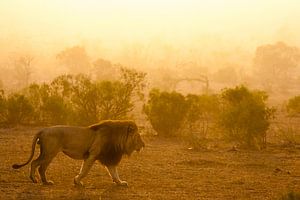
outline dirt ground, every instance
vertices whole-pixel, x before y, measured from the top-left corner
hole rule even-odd
[[[145,138],[146,147],[142,152],[133,154],[130,158],[125,157],[119,167],[119,173],[122,179],[129,183],[128,188],[114,185],[104,168],[98,163],[93,166],[88,176],[83,180],[85,188],[76,188],[73,183],[74,176],[79,172],[81,161],[72,160],[61,153],[53,161],[47,171],[48,178],[54,182],[54,186],[47,186],[32,183],[29,178],[29,165],[17,170],[12,169],[11,164],[25,162],[30,154],[32,138],[37,128],[16,128],[14,129],[0,129],[0,199],[119,199],[207,199],[278,199],[281,195],[290,191],[300,191],[300,148],[281,148],[273,146],[263,151],[231,151],[227,148],[218,148],[200,151],[190,150],[184,144],[177,140],[171,140],[156,138]]]

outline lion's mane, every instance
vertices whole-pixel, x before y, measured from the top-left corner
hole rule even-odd
[[[129,151],[127,143],[133,140],[134,134],[137,134],[137,128],[136,124],[132,121],[128,120],[117,121],[119,120],[110,121],[112,120],[106,120],[96,124],[89,126],[89,128],[95,131],[100,131],[102,136],[103,141],[100,154],[97,159],[105,166],[117,165],[121,160],[123,155]]]

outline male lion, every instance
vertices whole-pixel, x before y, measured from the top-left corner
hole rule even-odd
[[[26,163],[22,164],[15,164],[12,166],[15,170],[28,164],[32,159],[34,155],[35,147],[37,140],[40,145],[40,154],[38,158],[31,162],[30,178],[34,183],[38,183],[35,177],[36,168],[39,166],[38,170],[43,184],[53,184],[52,181],[47,180],[45,173],[48,166],[57,153],[61,151],[73,159],[77,159],[84,160],[79,174],[74,178],[74,182],[76,185],[83,186],[81,179],[87,175],[91,167],[96,160],[100,161],[107,169],[114,182],[119,185],[127,185],[127,182],[120,179],[117,170],[117,166],[124,154],[130,155],[134,151],[139,151],[146,145],[142,140],[135,122],[127,120],[105,120],[97,124],[86,127],[62,126],[56,126],[45,128],[38,132],[33,139],[31,155]]]

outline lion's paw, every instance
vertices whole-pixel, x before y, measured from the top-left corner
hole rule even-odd
[[[78,181],[77,175],[74,179],[74,184],[79,187],[83,187],[83,183],[80,181]]]
[[[30,180],[31,179],[33,183],[38,183],[38,182],[37,178],[30,176]]]
[[[44,184],[42,185],[54,185],[54,182],[50,180],[42,183]]]
[[[128,187],[128,183],[125,181],[115,181],[115,183],[119,186],[124,186]]]

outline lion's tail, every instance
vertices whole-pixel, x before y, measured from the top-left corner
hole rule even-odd
[[[17,169],[18,169],[28,164],[32,159],[34,155],[36,143],[40,136],[42,132],[41,130],[40,132],[39,132],[34,136],[32,144],[31,154],[29,158],[26,163],[22,164],[16,164],[12,165],[12,168]]]

